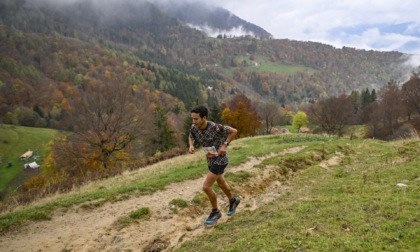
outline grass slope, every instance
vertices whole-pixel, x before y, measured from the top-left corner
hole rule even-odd
[[[217,225],[213,231],[183,245],[178,251],[350,251],[420,251],[420,207],[419,203],[420,195],[420,141],[402,142],[383,142],[371,140],[339,140],[335,142],[326,142],[317,147],[309,146],[306,150],[315,153],[322,148],[331,156],[334,150],[338,151],[341,162],[337,165],[325,168],[316,163],[307,165],[295,180],[291,181],[294,191],[254,211],[246,211],[237,214],[226,223]],[[397,183],[405,183],[407,187],[398,187]],[[266,160],[267,165],[275,165],[273,161]]]
[[[260,73],[265,73],[263,72],[269,73],[288,74],[293,76],[294,75],[298,72],[307,72],[311,74],[315,73],[318,71],[316,69],[309,67],[298,65],[288,65],[270,62],[271,61],[260,61],[257,66],[250,62],[248,67],[242,67],[244,68],[246,73],[252,71]],[[229,76],[233,76],[234,72],[236,68],[233,67],[228,69],[227,68],[226,72]]]
[[[50,129],[15,126],[2,125],[0,129],[0,154],[2,161],[0,165],[0,191],[5,190],[8,183],[15,177],[23,172],[23,166],[25,162],[19,160],[20,156],[29,150],[36,151],[37,149],[41,159],[37,164],[42,163],[42,159],[44,152],[44,148],[58,133],[58,131]],[[12,166],[7,168],[8,162],[12,162]]]
[[[274,201],[254,211],[244,211],[236,213],[224,224],[216,225],[212,231],[182,245],[179,251],[294,251],[299,249],[305,251],[343,251],[392,250],[414,251],[419,249],[420,239],[417,232],[420,228],[419,204],[420,192],[420,157],[420,141],[416,140],[403,142],[385,142],[368,139],[347,140],[310,135],[289,135],[248,138],[234,141],[230,147],[229,153],[231,165],[239,165],[246,162],[249,157],[257,157],[280,152],[285,149],[297,146],[307,146],[304,150],[296,154],[279,155],[266,159],[258,167],[262,169],[267,166],[276,166],[286,174],[282,182],[287,183],[295,189],[290,193],[284,194]],[[207,170],[203,156],[198,154],[187,155],[168,160],[140,170],[127,173],[117,177],[89,184],[73,192],[41,200],[35,204],[0,216],[0,231],[28,220],[41,220],[50,219],[52,212],[58,208],[67,208],[94,200],[101,202],[98,207],[107,201],[126,200],[128,194],[138,195],[165,189],[168,184],[178,181],[196,178],[205,174]],[[337,164],[328,166],[322,164],[335,158],[341,161]],[[406,183],[408,187],[398,187],[397,183]],[[293,173],[299,176],[288,176]],[[229,175],[226,180],[232,180]]]

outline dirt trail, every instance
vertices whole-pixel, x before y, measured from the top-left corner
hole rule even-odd
[[[176,214],[170,209],[169,202],[174,199],[179,198],[190,202],[197,193],[201,191],[205,176],[198,179],[182,181],[182,182],[170,184],[165,190],[138,197],[132,196],[128,199],[112,203],[107,203],[100,207],[93,209],[74,208],[67,211],[57,210],[50,221],[27,222],[21,226],[6,233],[0,237],[0,251],[124,251],[143,251],[149,247],[172,249],[195,236],[211,231],[212,227],[206,227],[203,223],[208,214],[210,208],[209,204],[189,207],[180,211]],[[279,196],[288,190],[287,186],[282,184],[277,179],[263,187],[264,193],[258,193],[258,188],[244,190],[246,187],[233,186],[234,193],[238,193],[242,199],[237,211],[240,212],[244,209],[253,210]],[[250,172],[255,172],[258,176],[250,178],[248,183],[256,185],[263,184],[270,175],[270,169],[261,170],[253,167],[265,159],[278,154],[295,153],[306,147],[305,146],[287,149],[281,153],[273,154],[258,158],[252,158],[246,163],[236,167],[228,167],[226,172],[237,172],[242,170]],[[148,220],[140,220],[139,224],[135,223],[123,228],[115,225],[119,217],[127,216],[131,212],[142,207],[149,207],[153,216]],[[223,214],[218,223],[226,222],[231,218],[226,215],[228,203],[224,194],[218,193],[218,202]]]

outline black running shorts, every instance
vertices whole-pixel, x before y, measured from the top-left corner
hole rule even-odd
[[[214,164],[213,165],[208,167],[210,171],[211,172],[216,175],[219,175],[224,173],[224,169],[226,168],[228,164],[224,165],[220,165]]]

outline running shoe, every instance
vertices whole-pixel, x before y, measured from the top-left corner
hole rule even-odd
[[[234,214],[236,210],[236,209],[240,202],[240,198],[236,197],[235,196],[235,201],[231,202],[230,200],[229,205],[229,211],[227,213],[228,216],[230,216]]]
[[[211,225],[216,223],[218,220],[219,219],[220,219],[222,215],[220,211],[214,212],[213,210],[205,222],[205,224]]]

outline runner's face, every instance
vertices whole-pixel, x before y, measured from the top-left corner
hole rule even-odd
[[[198,128],[202,128],[205,123],[206,120],[206,116],[205,115],[202,119],[198,113],[191,113],[191,116],[193,120],[194,125]]]

